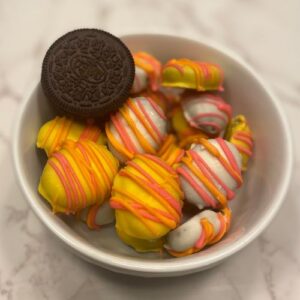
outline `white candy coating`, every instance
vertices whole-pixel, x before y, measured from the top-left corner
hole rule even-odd
[[[205,147],[199,144],[194,144],[191,146],[191,150],[197,153],[205,162],[211,169],[229,189],[233,191],[237,188],[237,182],[232,176],[224,167],[220,161],[214,156],[207,151]],[[186,200],[196,206],[200,209],[209,206],[182,174],[179,174],[182,189],[183,189]],[[181,166],[194,180],[203,190],[213,198],[216,204],[218,203],[217,199],[210,192],[205,186],[192,172],[185,164],[181,164]],[[238,166],[239,170],[241,170],[241,155],[233,144],[227,141],[224,141],[233,155]],[[229,162],[224,152],[215,138],[207,140],[216,148],[217,148],[222,156]],[[212,181],[218,189],[222,194],[226,195],[226,192],[220,184],[213,178],[211,178]],[[194,161],[192,166],[198,167]]]
[[[219,135],[223,133],[229,121],[229,116],[221,108],[229,109],[229,104],[225,103],[221,98],[218,98],[209,94],[199,94],[186,98],[182,103],[183,113],[186,119],[191,126],[200,129],[206,133],[214,136]]]
[[[115,214],[114,210],[110,207],[109,202],[110,201],[105,201],[99,208],[95,217],[95,224],[100,226],[109,224],[115,221]],[[89,213],[90,208],[88,207],[83,210],[80,215],[81,219],[85,222],[87,221],[88,211]]]
[[[150,118],[155,125],[159,132],[161,136],[165,136],[167,132],[167,120],[162,118],[149,101],[147,97],[137,97],[132,99],[135,105],[139,101]],[[129,114],[134,123],[141,134],[156,151],[160,148],[161,144],[156,141],[149,133],[147,129],[141,122],[133,111],[129,108]],[[123,128],[139,153],[145,153],[145,150],[142,145],[137,136],[133,130],[124,118],[118,113],[118,118]],[[126,158],[122,154],[117,151],[110,141],[108,141],[108,145],[109,149],[121,162],[125,162]],[[112,122],[110,120],[109,125],[110,130],[117,141],[125,147],[125,146],[117,130]],[[137,104],[137,108],[144,117],[144,112],[143,112]],[[154,103],[161,112],[162,112],[160,107]],[[152,125],[147,122],[150,127]],[[144,119],[146,120],[146,116]]]
[[[214,237],[219,233],[221,226],[217,213],[210,210],[206,210],[196,215],[180,226],[174,230],[170,232],[167,236],[167,241],[165,247],[166,248],[177,252],[181,252],[193,247],[194,247],[201,236],[203,230],[202,226],[200,222],[204,217],[213,225],[214,233]]]
[[[133,84],[131,91],[132,94],[136,94],[141,92],[147,88],[148,82],[148,76],[146,72],[141,68],[137,66],[135,66],[135,76]]]

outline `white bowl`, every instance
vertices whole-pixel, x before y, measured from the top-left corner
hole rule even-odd
[[[191,256],[180,258],[162,257],[157,254],[139,254],[123,244],[117,237],[112,227],[104,228],[98,232],[88,231],[84,225],[72,222],[69,218],[61,219],[53,214],[46,203],[37,192],[37,187],[39,179],[45,160],[43,153],[35,148],[35,142],[38,130],[43,123],[54,116],[53,112],[43,94],[39,83],[33,90],[27,99],[23,103],[17,123],[14,139],[14,158],[17,177],[24,193],[33,210],[46,226],[66,245],[73,251],[85,259],[93,263],[117,272],[150,277],[174,276],[191,273],[210,268],[243,248],[263,231],[277,212],[284,198],[290,178],[292,165],[292,154],[290,133],[279,102],[260,78],[246,63],[241,61],[236,55],[231,54],[219,47],[214,47],[204,43],[183,38],[164,35],[143,35],[126,35],[123,40],[133,52],[143,50],[151,53],[163,61],[173,58],[187,57],[187,58],[213,62],[220,64],[225,71],[225,97],[232,105],[235,113],[245,114],[254,132],[255,140],[255,153],[246,176],[244,186],[240,191],[237,198],[233,200],[233,215],[232,226],[229,232],[221,242]]]

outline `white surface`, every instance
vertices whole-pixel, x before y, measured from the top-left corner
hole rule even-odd
[[[60,1],[52,1],[47,4],[30,0],[26,1],[1,1],[0,6],[1,43],[0,52],[0,114],[0,139],[1,181],[2,195],[0,199],[0,297],[4,299],[102,299],[118,299],[149,298],[196,299],[202,298],[218,299],[298,299],[300,274],[300,239],[297,233],[300,205],[298,200],[300,172],[300,145],[296,138],[299,125],[299,90],[300,44],[298,36],[300,6],[298,1],[218,1],[174,1],[172,6],[167,1],[88,1]],[[196,38],[209,37],[235,50],[262,75],[266,78],[282,101],[291,125],[296,156],[294,174],[286,201],[277,217],[263,235],[244,250],[214,269],[202,273],[171,279],[139,279],[115,274],[89,265],[66,251],[38,221],[26,204],[17,187],[12,168],[11,155],[11,130],[20,100],[29,86],[39,77],[41,60],[50,42],[59,35],[79,26],[101,27],[117,34],[145,31],[152,32],[176,33]]]

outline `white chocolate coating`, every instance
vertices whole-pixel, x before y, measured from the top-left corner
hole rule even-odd
[[[226,186],[233,191],[237,188],[237,182],[217,158],[208,152],[205,147],[199,144],[194,144],[191,146],[191,150],[197,153],[205,162],[210,168],[218,177],[223,183]],[[190,184],[182,174],[179,174],[182,189],[183,189],[186,200],[196,206],[200,209],[210,206],[197,192],[194,187]],[[207,188],[192,172],[186,165],[182,164],[181,163],[181,167],[193,178],[197,185],[207,193],[214,201],[215,205],[214,207],[218,207],[218,202],[216,198],[210,192]],[[231,152],[238,166],[239,170],[241,170],[241,156],[235,146],[227,141],[224,140],[228,148]],[[216,148],[217,148],[221,155],[229,162],[224,152],[215,138],[207,140]],[[210,178],[212,182],[222,194],[226,195],[226,192],[220,184],[213,178]],[[193,166],[198,169],[199,169],[195,162],[193,160]]]
[[[141,92],[147,88],[148,84],[148,76],[146,72],[141,68],[137,66],[135,66],[135,76],[132,88],[130,93],[132,94],[136,94]]]
[[[99,208],[96,214],[95,219],[95,224],[100,226],[109,224],[114,222],[115,218],[115,214],[113,209],[110,207],[109,202],[110,201],[104,201],[102,205]],[[89,207],[82,211],[80,215],[82,221],[83,220],[85,222],[87,221],[87,217],[90,209]]]
[[[193,247],[194,247],[201,236],[203,229],[200,221],[205,218],[213,225],[214,233],[214,237],[219,233],[221,226],[217,213],[210,210],[206,210],[196,215],[180,226],[174,230],[170,232],[167,236],[167,241],[165,247],[166,248],[177,252],[181,252]]]
[[[161,136],[165,136],[167,132],[167,120],[162,118],[159,114],[153,107],[153,106],[146,97],[137,97],[131,99],[135,105],[138,102],[143,106],[144,110],[155,125],[159,132]],[[160,148],[162,141],[159,143],[150,135],[148,129],[141,122],[135,113],[129,108],[129,115],[132,120],[140,133],[155,150],[157,150]],[[132,128],[123,117],[119,112],[117,116],[120,123],[122,127],[137,150],[137,153],[145,153],[146,151],[143,146],[143,145]],[[119,144],[123,145],[125,147],[120,135],[114,124],[110,120],[109,127],[111,132]],[[111,152],[122,162],[126,162],[126,157],[117,151],[108,138],[108,147]],[[137,108],[142,115],[147,119],[144,113],[140,107],[136,105]],[[154,104],[157,108],[163,114],[162,110],[158,105]],[[147,121],[148,124],[151,128],[151,124]]]
[[[201,130],[210,135],[218,136],[222,134],[228,124],[229,120],[228,114],[224,112],[221,108],[228,109],[229,105],[220,98],[215,97],[208,94],[198,94],[194,96],[186,98],[182,103],[182,107],[184,116],[189,124],[193,127]]]

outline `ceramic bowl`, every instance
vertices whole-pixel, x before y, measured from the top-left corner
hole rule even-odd
[[[284,199],[290,178],[292,165],[291,140],[289,130],[279,102],[259,76],[244,62],[236,55],[231,53],[219,46],[213,46],[208,43],[174,36],[142,34],[138,35],[129,35],[122,38],[132,52],[143,50],[153,54],[163,62],[171,58],[179,58],[183,57],[217,63],[224,69],[225,77],[225,99],[230,102],[234,110],[234,114],[239,113],[246,115],[253,130],[255,139],[255,153],[252,159],[242,187],[237,196],[232,202],[233,214],[232,226],[229,232],[221,242],[191,256],[180,258],[174,258],[157,254],[140,254],[126,246],[117,238],[113,226],[94,232],[87,230],[84,224],[80,224],[67,218],[61,218],[53,214],[47,204],[40,196],[37,191],[38,182],[45,160],[45,155],[35,147],[36,136],[41,125],[52,117],[54,113],[44,96],[39,83],[33,89],[22,105],[18,119],[14,139],[14,158],[17,177],[27,200],[38,217],[68,248],[88,261],[113,271],[140,276],[154,277],[175,276],[196,272],[214,266],[243,248],[259,235],[266,227],[275,215]]]

